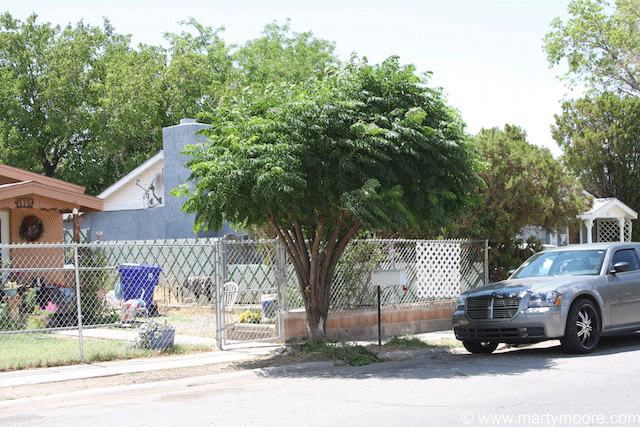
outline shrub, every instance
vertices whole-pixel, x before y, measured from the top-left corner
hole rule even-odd
[[[134,349],[158,349],[163,350],[174,345],[175,330],[167,322],[161,323],[150,320],[141,324],[138,330],[138,335],[134,343]]]
[[[261,312],[256,310],[248,310],[240,314],[238,321],[240,323],[260,323],[262,316]]]
[[[387,346],[391,347],[407,349],[422,348],[430,346],[425,342],[416,337],[402,337],[394,336],[388,340],[386,344]]]

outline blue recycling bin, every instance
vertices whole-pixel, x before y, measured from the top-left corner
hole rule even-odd
[[[160,273],[163,269],[160,267],[142,264],[124,264],[119,267],[119,272],[121,276],[122,296],[125,301],[132,299],[140,299],[145,302],[147,308],[150,308],[153,302],[153,298],[155,287],[158,283]]]

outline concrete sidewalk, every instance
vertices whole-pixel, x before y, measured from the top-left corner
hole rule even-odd
[[[267,355],[276,347],[272,345],[259,347],[242,348],[220,351],[216,350],[210,352],[171,356],[152,357],[148,358],[119,361],[92,363],[57,367],[28,369],[5,372],[0,372],[0,387],[26,385],[97,377],[139,372],[223,363],[246,361]]]
[[[88,338],[96,338],[109,340],[128,341],[133,342],[138,335],[138,330],[126,328],[119,329],[115,328],[87,328],[83,330],[83,337]],[[214,338],[208,338],[196,336],[184,335],[176,335],[174,339],[175,344],[200,345],[214,347],[216,346],[216,342]],[[58,331],[56,334],[69,336],[78,337],[78,330]]]
[[[170,356],[153,357],[120,361],[104,362],[46,368],[37,368],[4,372],[0,372],[0,387],[27,385],[97,377],[139,372],[223,363],[247,361],[268,355],[283,344],[251,343],[243,346],[238,345],[224,350],[214,350],[209,352]],[[420,339],[436,343],[440,340],[454,339],[453,331],[442,331],[415,335]],[[375,344],[376,341],[357,342],[362,345]],[[176,335],[176,343],[183,339]],[[100,331],[94,330],[93,334],[102,334]],[[191,338],[185,338],[184,341],[191,341]]]

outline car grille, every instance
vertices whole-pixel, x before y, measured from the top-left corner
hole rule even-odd
[[[494,328],[454,328],[457,339],[465,341],[489,341],[512,342],[523,342],[530,341],[534,342],[545,338],[544,328],[540,327],[518,328],[505,328],[498,327]]]
[[[488,340],[503,339],[516,339],[520,337],[518,329],[514,328],[495,328],[491,329],[486,328],[482,329],[468,329],[468,338],[473,339],[484,339]]]
[[[492,320],[511,319],[516,315],[519,307],[520,301],[520,297],[506,297],[492,296],[490,297],[485,297],[469,298],[467,301],[467,314],[471,320]]]

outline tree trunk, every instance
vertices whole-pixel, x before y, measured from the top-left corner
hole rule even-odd
[[[278,237],[283,243],[292,263],[297,276],[304,302],[308,329],[308,338],[313,342],[324,341],[326,337],[326,323],[329,311],[333,273],[338,262],[348,243],[355,235],[360,228],[360,222],[352,222],[349,227],[344,226],[345,218],[341,217],[333,226],[328,236],[323,238],[324,227],[325,223],[323,219],[318,222],[313,239],[305,239],[300,224],[295,221],[289,230],[277,226],[276,217],[270,217],[270,221],[275,230]]]
[[[321,313],[308,311],[306,312],[307,318],[307,323],[308,337],[311,342],[320,342],[325,340],[326,336],[326,315],[323,316]]]

